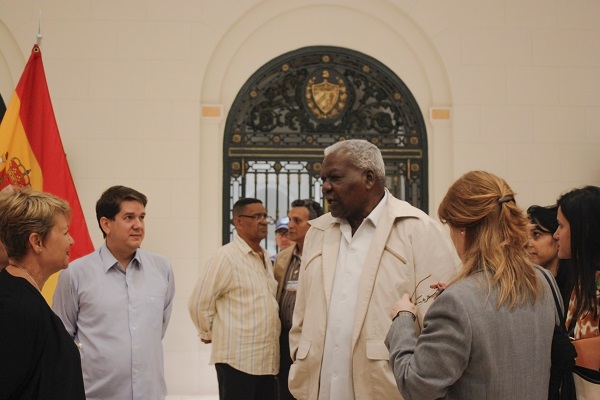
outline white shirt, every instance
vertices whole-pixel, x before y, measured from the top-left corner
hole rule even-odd
[[[353,237],[350,224],[344,219],[340,219],[341,240],[328,315],[324,350],[320,381],[319,400],[351,400],[355,398],[353,386],[352,371],[352,336],[354,329],[354,323],[356,304],[364,263],[376,230],[377,223],[387,203],[387,190],[383,198],[359,227]]]

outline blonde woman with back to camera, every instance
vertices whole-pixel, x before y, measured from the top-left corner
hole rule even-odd
[[[464,175],[453,184],[439,206],[438,215],[442,222],[449,225],[451,238],[463,264],[459,272],[447,286],[441,283],[431,285],[438,295],[424,317],[424,327],[419,337],[415,334],[414,316],[418,309],[407,293],[394,304],[392,312],[393,322],[386,340],[390,353],[390,361],[398,386],[405,400],[450,399],[547,399],[551,364],[550,350],[557,313],[551,289],[543,274],[555,285],[554,280],[548,272],[534,266],[526,249],[528,238],[528,219],[515,202],[514,193],[504,180],[490,173],[474,170]]]

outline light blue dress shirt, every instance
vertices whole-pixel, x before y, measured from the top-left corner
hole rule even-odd
[[[105,245],[96,251],[71,263],[68,268],[60,273],[53,300],[53,310],[62,320],[66,329],[80,348],[84,382],[87,399],[142,400],[164,399],[167,393],[165,381],[162,342],[170,317],[175,289],[173,271],[167,258],[139,249],[125,271]]]

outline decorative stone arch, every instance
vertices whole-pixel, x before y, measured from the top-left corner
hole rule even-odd
[[[224,169],[223,174],[223,209],[231,209],[236,200],[245,197],[255,197],[261,199],[269,213],[276,218],[286,215],[290,202],[299,198],[309,198],[321,201],[320,171],[324,148],[336,142],[351,139],[364,139],[378,146],[382,152],[386,169],[386,187],[397,197],[427,211],[427,136],[422,114],[414,97],[409,89],[395,73],[377,60],[353,50],[329,46],[310,46],[281,55],[260,68],[243,86],[232,106],[227,118],[223,148]],[[229,215],[223,215],[223,243],[230,242],[232,233]]]
[[[1,19],[0,22],[0,95],[6,107],[12,96],[25,64],[25,59],[23,54],[20,50],[14,37]],[[0,103],[0,121],[3,114],[3,107]]]
[[[202,174],[202,187],[210,188],[214,195],[203,196],[201,213],[202,225],[200,232],[200,254],[209,254],[222,243],[222,235],[214,235],[215,227],[222,225],[223,215],[231,212],[223,207],[222,193],[223,175],[223,152],[218,150],[223,148],[225,121],[224,116],[247,80],[266,63],[294,49],[325,44],[354,50],[378,60],[402,78],[413,94],[423,115],[427,134],[429,165],[429,210],[434,209],[453,180],[451,119],[436,120],[431,118],[430,110],[442,107],[447,110],[452,104],[447,74],[435,47],[423,28],[399,7],[385,0],[322,3],[316,0],[299,3],[266,0],[248,9],[233,25],[229,26],[211,56],[204,75],[200,101],[203,106],[218,106],[225,110],[220,116],[204,115],[200,121],[200,169],[211,172]],[[349,29],[349,21],[362,29]]]

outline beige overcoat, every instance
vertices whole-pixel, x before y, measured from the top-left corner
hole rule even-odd
[[[389,352],[383,342],[391,324],[390,314],[393,304],[405,293],[413,293],[417,282],[430,275],[417,289],[417,297],[431,294],[430,283],[449,280],[457,270],[458,260],[447,233],[440,224],[418,209],[388,194],[386,207],[378,222],[376,231],[366,259],[360,285],[355,313],[352,345],[353,383],[356,400],[387,400],[402,399],[399,392],[389,364]],[[312,221],[304,243],[298,291],[290,338],[290,347],[293,363],[289,376],[289,389],[298,400],[318,400],[319,385],[327,322],[327,316],[337,262],[341,234],[339,220],[327,214]],[[418,322],[422,321],[429,302],[418,307]]]

